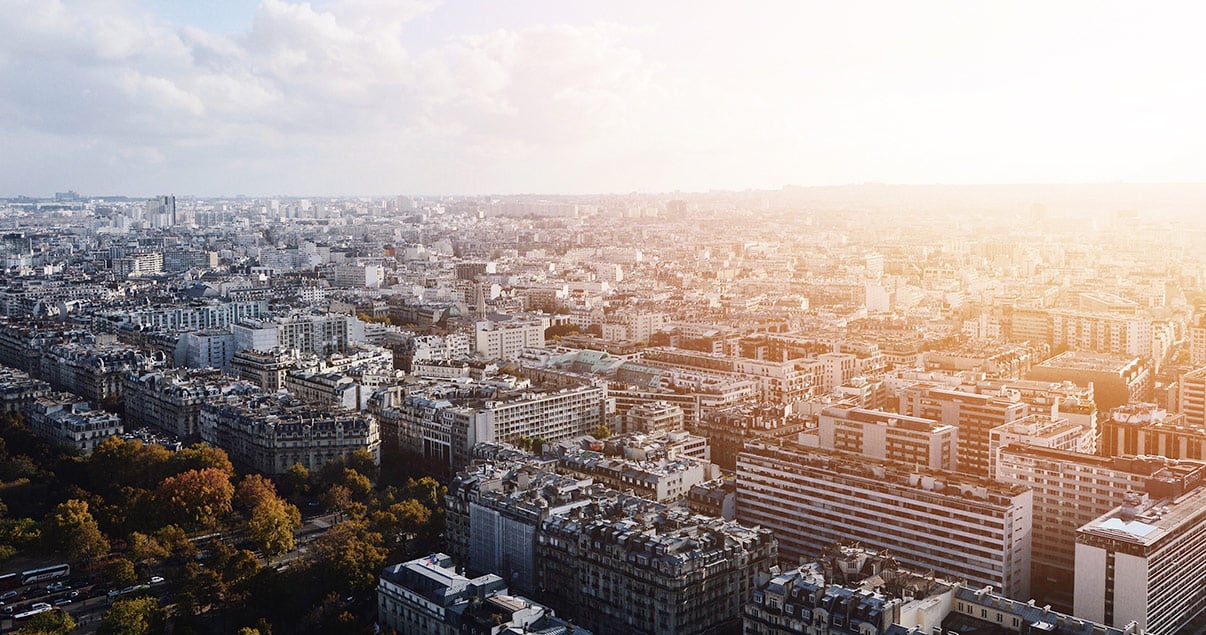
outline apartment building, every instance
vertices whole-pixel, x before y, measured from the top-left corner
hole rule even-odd
[[[1032,497],[1028,489],[951,472],[934,472],[786,442],[779,444],[749,442],[737,458],[737,520],[748,525],[770,528],[777,535],[785,558],[814,557],[839,540],[854,540],[871,549],[890,549],[902,564],[980,585],[992,585],[1013,598],[1028,596],[1031,553]]]
[[[1206,611],[1206,593],[1202,584],[1206,577],[1206,488],[1202,487],[1202,471],[1197,471],[1194,480],[1170,481],[1164,491],[1156,495],[1133,493],[1126,496],[1122,505],[1084,525],[1077,533],[1075,553],[1076,586],[1074,607],[1076,614],[1101,623],[1116,626],[1134,623],[1150,635],[1171,635],[1186,632],[1186,628]]]
[[[36,434],[52,444],[67,447],[83,455],[89,455],[100,442],[112,436],[119,435],[123,432],[123,421],[115,414],[99,410],[93,410],[87,402],[70,393],[48,393],[26,404],[22,412],[30,429]]]
[[[634,515],[613,513],[614,503],[600,500],[598,505],[578,508],[579,515],[553,514],[541,523],[536,544],[540,597],[560,613],[593,630],[621,635],[715,633],[739,623],[743,601],[751,594],[755,574],[777,561],[776,541],[766,529],[749,529],[731,521],[695,516],[680,510],[647,510]]]
[[[931,470],[955,470],[957,458],[957,427],[921,418],[874,410],[842,406],[831,406],[823,409],[818,418],[818,426],[815,432],[805,433],[802,439],[814,439],[820,448],[852,453],[868,458],[914,465]]]
[[[525,597],[509,594],[506,581],[493,573],[471,578],[461,575],[450,556],[436,553],[386,567],[379,576],[377,590],[377,625],[399,633],[421,633],[427,635],[506,635],[524,633],[569,633],[590,635],[590,631],[557,618],[550,609]]]
[[[396,438],[402,448],[416,452],[430,460],[454,470],[468,463],[474,446],[479,443],[514,443],[521,438],[538,439],[550,442],[590,433],[605,420],[606,410],[605,390],[590,385],[550,392],[522,392],[487,400],[479,397],[461,398],[432,398],[420,395],[409,395],[382,414],[387,433]]]
[[[198,427],[203,441],[226,451],[232,461],[247,468],[270,475],[281,474],[298,462],[309,470],[319,469],[328,461],[349,455],[358,450],[367,450],[378,462],[380,458],[380,439],[377,421],[370,415],[314,409],[287,395],[249,395],[245,396],[229,396],[223,400],[204,404],[199,415]]]
[[[257,391],[256,387],[214,370],[175,369],[154,371],[146,373],[128,372],[123,378],[123,414],[127,423],[133,428],[148,426],[185,439],[196,437],[200,433],[198,421],[202,405],[208,401],[229,394],[247,394]]]
[[[983,477],[989,477],[990,460],[989,451],[990,431],[994,428],[1020,419],[1028,414],[1028,406],[1015,395],[982,394],[953,389],[917,385],[904,390],[900,400],[900,412],[906,415],[934,421],[956,427],[958,431],[957,468],[960,472]]]

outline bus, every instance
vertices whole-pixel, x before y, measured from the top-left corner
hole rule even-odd
[[[20,584],[21,577],[19,573],[7,573],[0,575],[0,592],[7,591],[21,585]]]
[[[60,564],[52,566],[28,570],[21,573],[21,584],[23,585],[63,578],[70,576],[70,568],[68,564]]]

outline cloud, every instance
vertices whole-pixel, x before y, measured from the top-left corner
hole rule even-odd
[[[632,31],[614,24],[537,26],[450,37],[425,50],[413,51],[406,46],[408,24],[434,10],[432,3],[358,0],[314,4],[263,0],[246,32],[219,34],[192,26],[176,27],[126,2],[19,2],[12,20],[0,29],[0,90],[0,111],[15,114],[4,127],[20,126],[23,139],[90,138],[97,152],[112,152],[123,166],[148,156],[167,173],[189,174],[191,166],[217,166],[220,153],[239,153],[240,160],[264,167],[265,191],[304,185],[268,173],[269,158],[285,155],[309,156],[316,172],[354,171],[375,161],[389,164],[366,172],[402,172],[431,157],[451,171],[468,163],[481,170],[500,157],[566,150],[619,134],[650,84],[650,64],[625,42]],[[176,188],[215,191],[229,175],[193,173]],[[377,191],[422,186],[380,175]],[[437,186],[455,188],[455,181],[447,178]],[[355,160],[359,165],[331,165],[340,160]]]

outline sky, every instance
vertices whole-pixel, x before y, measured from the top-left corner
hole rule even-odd
[[[70,189],[89,195],[334,195],[672,192],[859,183],[1005,183],[1200,182],[1206,180],[1205,39],[1198,34],[1206,9],[1195,3],[960,1],[765,2],[580,0],[261,0],[0,0],[0,196],[43,195]]]

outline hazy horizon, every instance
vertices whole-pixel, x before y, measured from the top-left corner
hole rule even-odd
[[[1206,179],[1205,130],[1196,111],[1201,89],[1197,63],[1206,53],[1191,16],[1175,7],[1111,3],[871,2],[852,4],[764,2],[736,10],[726,3],[444,2],[224,0],[197,6],[152,0],[48,1],[7,0],[0,30],[0,195],[37,195],[60,191],[142,193],[357,195],[409,192],[457,195],[736,191],[872,183],[907,185],[1199,183]]]

